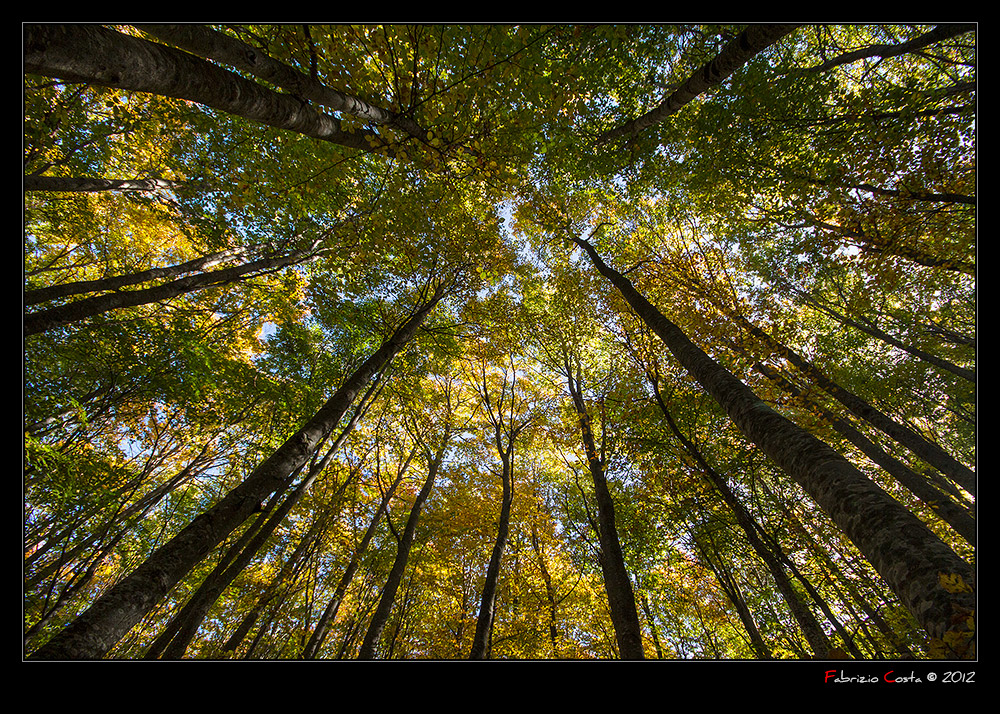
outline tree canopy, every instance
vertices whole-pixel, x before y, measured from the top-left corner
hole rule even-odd
[[[681,25],[664,24],[198,25],[24,24],[23,338],[24,654],[35,659],[974,659],[976,655],[976,25],[957,24]]]

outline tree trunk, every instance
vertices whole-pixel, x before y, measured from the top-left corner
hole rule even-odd
[[[308,474],[291,492],[272,513],[268,508],[261,525],[255,524],[226,554],[202,584],[177,616],[149,649],[145,658],[179,659],[183,657],[190,643],[208,612],[225,590],[248,565],[330,462],[367,409],[374,394],[382,382],[377,379],[372,382],[348,423],[320,461],[311,465]],[[348,485],[349,480],[341,485],[341,490]]]
[[[488,658],[491,647],[496,604],[496,592],[502,558],[508,539],[510,515],[513,497],[513,471],[514,445],[517,437],[531,419],[527,419],[516,423],[514,418],[516,377],[509,383],[505,375],[499,396],[494,401],[487,382],[485,366],[483,366],[480,394],[494,432],[494,442],[501,464],[502,499],[497,534],[485,578],[470,659],[478,660]],[[510,416],[505,416],[508,383]]]
[[[197,462],[207,449],[207,444],[201,454],[177,474],[145,496],[114,514],[112,520],[74,545],[69,549],[61,553],[59,559],[48,564],[25,580],[25,591],[33,590],[38,584],[54,574],[73,561],[89,548],[98,543],[117,527],[120,535],[127,532],[129,525],[141,519],[173,491],[197,475]],[[25,559],[25,574],[34,561]],[[56,537],[67,537],[69,533],[64,531]],[[47,542],[45,550],[51,546]],[[44,552],[40,547],[39,552]]]
[[[976,474],[970,469],[942,449],[907,427],[897,422],[858,396],[835,382],[794,351],[744,318],[738,318],[738,322],[752,334],[763,341],[854,414],[876,427],[953,480],[972,495],[976,494]]]
[[[607,132],[598,139],[597,144],[601,145],[621,137],[631,138],[678,111],[697,96],[722,82],[743,66],[759,53],[796,29],[799,25],[760,24],[749,26],[734,39],[727,44],[718,55],[689,77],[685,83],[656,107],[640,117]]]
[[[410,119],[324,85],[316,79],[276,60],[235,38],[197,24],[166,25],[162,24],[143,24],[135,26],[144,32],[194,54],[236,68],[283,89],[291,94],[326,107],[330,110],[349,114],[372,124],[394,126],[421,140],[425,139],[427,132]]]
[[[121,191],[127,192],[163,190],[177,188],[180,183],[156,178],[134,179],[111,179],[80,177],[69,177],[38,175],[26,175],[23,179],[23,190],[28,191],[83,192]]]
[[[243,617],[235,633],[223,645],[223,653],[234,651],[267,607],[279,607],[283,600],[282,591],[286,592],[297,579],[303,566],[316,551],[316,547],[333,515],[332,507],[327,507],[311,524],[308,532],[302,537],[292,553],[287,559],[280,570],[257,598],[253,606]],[[337,498],[342,489],[338,489]]]
[[[798,291],[806,304],[829,315],[843,324],[859,330],[872,337],[897,348],[917,358],[964,379],[974,384],[976,383],[976,374],[974,370],[961,367],[947,360],[907,344],[880,329],[875,325],[866,320],[855,320],[839,312],[831,307],[811,298],[802,291]]]
[[[698,382],[722,407],[740,430],[794,480],[820,505],[872,564],[932,639],[952,648],[956,656],[968,657],[973,649],[974,625],[971,619],[975,609],[975,572],[920,521],[920,520],[861,473],[840,454],[767,406],[753,391],[704,352],[639,293],[627,278],[604,263],[589,241],[570,236],[590,257],[596,269],[617,288],[623,297]]]
[[[659,390],[659,377],[654,368],[649,378],[658,405],[671,431],[694,460],[705,477],[718,492],[732,513],[754,551],[766,565],[779,590],[815,655],[821,658],[826,656],[830,649],[830,643],[821,625],[795,589],[779,557],[777,545],[765,543],[760,534],[761,528],[730,487],[725,478],[711,466],[696,445],[683,434],[669,410]]]
[[[384,493],[359,544],[353,553],[351,559],[336,588],[314,628],[302,652],[302,659],[315,659],[323,644],[330,624],[335,618],[348,588],[375,533],[382,516],[416,453],[415,449],[399,469],[394,481]]]
[[[177,98],[193,102],[270,126],[356,149],[369,150],[372,146],[368,139],[376,136],[366,132],[349,133],[342,130],[338,119],[315,110],[300,98],[272,91],[257,83],[188,53],[140,38],[129,36],[99,25],[77,24],[44,24],[24,26],[24,72],[73,82],[92,84]]]
[[[150,269],[129,274],[99,279],[66,283],[25,291],[23,297],[24,305],[33,305],[59,298],[83,294],[118,290],[127,286],[162,278],[175,278],[189,272],[211,268],[241,255],[243,251],[234,249],[209,254],[178,265]]]
[[[497,534],[489,563],[482,593],[476,629],[470,654],[470,659],[477,660],[485,659],[489,653],[491,645],[493,624],[495,616],[496,591],[501,563],[508,536],[511,506],[513,495],[512,489],[510,457],[509,453],[502,453],[502,496],[501,511]]]
[[[729,601],[735,607],[738,616],[750,641],[753,651],[758,659],[772,659],[773,655],[764,641],[748,604],[735,577],[722,557],[713,558],[713,554],[718,557],[718,552],[709,553],[710,548],[700,541],[692,531],[692,539],[702,559],[706,562]],[[830,649],[828,644],[819,650],[824,653]],[[715,551],[714,538],[712,543],[711,550]]]
[[[936,193],[918,190],[905,189],[888,189],[865,183],[853,183],[846,181],[837,181],[823,180],[806,176],[801,178],[811,184],[820,186],[865,191],[877,196],[881,196],[908,201],[955,203],[970,205],[977,205],[976,197],[952,192]]]
[[[969,543],[974,546],[977,538],[976,521],[965,509],[935,487],[924,477],[918,474],[883,450],[880,446],[869,439],[845,419],[840,418],[815,404],[809,404],[811,408],[818,410],[821,416],[839,433],[847,439],[870,459],[898,481],[904,487],[931,509]],[[787,379],[768,366],[758,363],[755,368],[794,397],[804,399],[802,391]]]
[[[600,562],[621,659],[645,659],[641,631],[632,585],[625,563],[615,521],[615,506],[606,482],[603,459],[599,456],[588,411],[583,399],[580,371],[574,369],[567,354],[565,367],[568,386],[578,416],[589,468],[594,485],[598,511],[598,534],[600,545]]]
[[[362,389],[411,339],[430,311],[445,294],[445,284],[440,282],[430,298],[408,319],[358,368],[305,425],[263,462],[238,486],[214,506],[195,519],[128,576],[114,586],[73,622],[32,655],[33,659],[89,659],[102,657],[199,562],[241,524],[271,495],[287,488],[293,475],[303,466],[322,440],[334,429]]]
[[[824,72],[838,66],[868,58],[881,58],[894,57],[909,53],[917,52],[940,41],[976,30],[976,24],[956,24],[942,24],[927,32],[906,42],[895,45],[874,45],[840,55],[807,70],[811,72]]]
[[[531,533],[531,544],[536,557],[536,562],[542,575],[545,586],[546,602],[548,614],[548,631],[553,657],[559,657],[557,616],[558,612],[558,605],[555,587],[541,547],[537,524],[533,521]]]
[[[976,272],[976,266],[974,262],[964,259],[930,254],[919,248],[907,245],[894,236],[884,237],[875,229],[865,231],[859,226],[844,226],[827,223],[814,218],[809,218],[810,225],[853,240],[861,250],[878,255],[895,256],[929,268],[937,268],[955,271],[974,276]]]
[[[451,430],[446,429],[437,453],[433,454],[427,451],[428,471],[426,479],[411,508],[405,528],[399,542],[393,564],[381,593],[379,602],[359,651],[358,658],[363,660],[374,659],[375,649],[388,622],[397,591],[404,575],[423,505],[430,494],[443,459]]]
[[[24,316],[24,336],[32,335],[98,315],[111,310],[147,304],[177,297],[184,294],[211,287],[228,284],[253,275],[276,270],[312,259],[316,255],[311,251],[297,251],[284,256],[270,257],[208,273],[200,273],[180,278],[157,286],[131,291],[117,292],[85,298],[62,305],[30,313]]]
[[[659,639],[657,623],[652,613],[647,596],[643,592],[640,596],[639,603],[649,626],[650,632],[657,658],[661,660],[664,659],[664,651]]]

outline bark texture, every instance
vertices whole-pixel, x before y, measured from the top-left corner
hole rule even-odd
[[[438,285],[433,295],[380,346],[344,383],[305,425],[263,462],[239,485],[214,506],[196,518],[135,570],[103,595],[86,611],[32,655],[32,659],[66,660],[102,658],[123,637],[203,558],[258,509],[271,495],[288,487],[293,476],[308,460],[319,444],[336,426],[365,386],[408,343],[431,310],[446,292],[444,283]]]
[[[217,266],[241,255],[243,251],[234,249],[209,254],[178,265],[150,269],[125,275],[111,276],[106,278],[58,284],[41,288],[24,291],[24,305],[35,305],[55,299],[77,295],[117,290],[127,286],[164,278],[176,278],[187,273]]]
[[[644,298],[624,275],[606,265],[588,240],[572,238],[588,255],[598,271],[614,285],[638,315],[656,333],[681,364],[723,408],[737,427],[808,493],[853,542],[933,640],[955,648],[959,655],[967,656],[974,634],[975,572],[913,514],[856,469],[843,456],[769,407],[751,389],[690,341],[686,335]]]
[[[719,54],[693,74],[675,91],[656,107],[643,115],[607,132],[598,139],[598,146],[619,138],[632,138],[675,113],[699,95],[724,81],[759,53],[796,29],[797,25],[763,24],[751,25],[725,46]]]
[[[598,534],[600,546],[600,563],[621,659],[637,660],[644,659],[644,650],[633,588],[625,563],[616,525],[614,503],[607,484],[604,468],[604,461],[598,453],[588,410],[583,397],[580,372],[574,370],[567,355],[565,368],[569,390],[580,422],[581,433],[594,486],[598,512]]]
[[[23,190],[28,191],[83,192],[122,191],[124,192],[168,190],[178,187],[180,183],[156,178],[134,179],[113,179],[35,175],[28,175],[23,178]]]
[[[99,25],[26,25],[24,33],[24,72],[73,82],[80,82],[183,99],[277,128],[297,132],[310,137],[357,149],[370,149],[366,134],[344,132],[336,118],[317,111],[300,98],[275,92],[251,80],[183,51],[124,34]]]
[[[270,57],[259,50],[235,38],[215,31],[203,25],[191,24],[144,24],[136,26],[144,32],[196,55],[222,63],[271,83],[291,93],[334,111],[350,114],[373,124],[395,126],[418,138],[424,138],[427,132],[417,125],[413,120],[327,86],[316,79]]]
[[[835,382],[815,366],[793,350],[746,319],[738,318],[739,323],[751,333],[773,349],[805,375],[854,414],[891,437],[932,466],[939,470],[974,496],[977,491],[977,479],[974,471],[960,462],[935,443],[931,442],[915,431],[893,419],[856,394]]]
[[[114,292],[85,298],[49,308],[29,313],[23,317],[23,330],[26,337],[86,319],[112,310],[142,305],[165,300],[206,288],[231,283],[250,276],[276,270],[311,260],[315,254],[309,251],[298,251],[285,256],[265,258],[211,272],[189,275],[155,286],[138,290]]]
[[[810,408],[817,410],[831,426],[914,495],[931,508],[960,535],[972,545],[976,545],[977,535],[976,521],[966,510],[932,485],[929,480],[914,471],[869,439],[848,421],[831,413],[814,403],[810,403]],[[799,388],[775,370],[763,364],[756,364],[755,368],[797,399],[804,399],[805,395]]]

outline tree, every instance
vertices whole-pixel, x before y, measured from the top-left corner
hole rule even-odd
[[[496,539],[491,554],[484,583],[470,659],[482,659],[487,656],[491,639],[496,605],[496,592],[501,564],[509,533],[511,508],[513,497],[513,476],[515,445],[518,436],[530,423],[532,415],[524,413],[524,401],[519,399],[516,393],[517,369],[512,359],[509,369],[505,368],[500,380],[499,392],[491,396],[492,388],[484,360],[478,366],[477,385],[488,420],[492,427],[495,446],[501,465],[500,478],[502,486],[501,507]]]
[[[398,540],[395,558],[379,597],[379,602],[370,622],[358,655],[358,659],[372,659],[386,625],[407,565],[423,506],[430,494],[443,463],[453,429],[453,405],[450,383],[443,384],[443,420],[432,427],[440,429],[440,433],[425,436],[419,424],[415,426],[414,438],[418,441],[423,452],[427,470],[425,479],[411,506],[404,529]]]
[[[461,659],[926,657],[974,659],[977,525],[976,26],[966,24],[142,25],[25,24],[23,345],[24,643],[29,658]]]
[[[843,457],[768,407],[746,386],[705,354],[640,294],[622,274],[606,265],[588,241],[570,236],[586,252],[599,272],[615,285],[636,312],[663,341],[679,361],[723,407],[741,430],[773,459],[794,479],[800,483],[847,533],[934,637],[951,640],[957,631],[962,638],[971,639],[967,621],[954,618],[973,609],[966,592],[953,592],[938,574],[968,582],[974,580],[970,567],[909,512],[852,466]],[[897,530],[906,530],[913,541],[905,544],[896,537]]]
[[[427,298],[300,430],[269,457],[245,480],[222,500],[196,519],[127,578],[110,591],[72,625],[34,654],[36,658],[83,658],[103,655],[182,577],[211,549],[264,504],[267,498],[286,489],[292,477],[306,462],[320,442],[334,429],[362,389],[406,345],[429,312],[445,294],[446,283],[439,281]]]

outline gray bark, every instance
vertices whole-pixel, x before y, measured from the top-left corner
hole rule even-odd
[[[97,192],[108,191],[143,192],[172,189],[180,185],[179,183],[156,178],[134,179],[112,179],[77,177],[70,177],[35,175],[26,175],[23,179],[23,190],[28,191],[76,192]]]
[[[178,265],[150,269],[129,274],[98,279],[59,284],[25,291],[23,299],[25,305],[33,305],[59,298],[90,293],[118,290],[124,287],[163,278],[175,278],[193,271],[207,269],[228,261],[242,254],[245,251],[233,249],[209,254]]]
[[[54,25],[26,25],[24,29],[24,72],[76,83],[87,83],[187,100],[259,123],[351,148],[365,150],[372,148],[367,138],[375,138],[367,132],[351,133],[343,131],[337,118],[317,111],[300,98],[272,91],[257,83],[188,53],[140,38],[129,36],[99,25],[76,24]]]
[[[103,657],[122,638],[199,562],[250,516],[273,494],[288,488],[294,475],[308,460],[319,444],[336,426],[360,393],[371,380],[412,338],[430,311],[445,294],[445,283],[439,283],[434,292],[344,383],[303,427],[291,437],[224,498],[193,521],[154,553],[140,566],[104,594],[86,611],[32,655],[31,659],[91,659]]]
[[[625,563],[615,521],[615,507],[606,481],[604,460],[598,452],[589,414],[583,397],[580,370],[575,370],[566,354],[565,371],[569,390],[578,416],[589,469],[593,480],[598,511],[598,534],[600,546],[600,562],[620,656],[623,659],[640,660],[645,658],[640,626],[633,588]]]
[[[890,417],[857,395],[835,382],[800,355],[752,323],[742,318],[737,319],[752,334],[763,341],[830,395],[857,416],[877,428],[950,478],[974,496],[977,491],[977,480],[975,472],[957,460],[938,445]]]
[[[882,59],[915,52],[949,38],[976,31],[976,25],[971,23],[940,24],[932,30],[903,43],[892,45],[886,44],[874,45],[840,55],[829,60],[820,65],[809,68],[809,72],[823,72],[844,64],[852,63],[864,59],[878,58]]]
[[[796,29],[798,25],[762,24],[750,26],[725,46],[719,54],[693,74],[680,87],[653,109],[641,116],[603,134],[597,141],[598,146],[619,138],[631,138],[675,113],[699,95],[721,83],[762,51]]]
[[[196,55],[222,63],[271,83],[294,95],[336,111],[356,116],[368,123],[398,127],[413,136],[424,140],[426,132],[411,119],[331,88],[316,79],[270,57],[246,43],[202,25],[192,24],[142,24],[135,26],[144,32]]]
[[[625,276],[605,264],[589,241],[571,237],[590,257],[596,269],[617,288],[623,297],[677,359],[727,413],[738,428],[812,497],[869,561],[932,639],[954,638],[962,656],[973,635],[966,621],[975,612],[975,571],[936,536],[918,518],[870,480],[840,454],[769,407],[752,390],[698,347],[674,324],[642,296]],[[959,577],[972,592],[953,592],[941,579]]]
[[[269,257],[207,273],[199,273],[183,277],[152,287],[129,291],[114,292],[89,297],[26,314],[23,320],[24,335],[29,336],[70,324],[113,310],[153,303],[210,287],[228,284],[255,275],[277,270],[313,259],[316,254],[311,251],[297,251],[284,256]]]
[[[847,420],[841,418],[812,403],[813,408],[819,409],[822,416],[831,426],[914,495],[928,506],[970,544],[975,546],[977,538],[977,529],[975,519],[963,508],[937,489],[926,479],[889,454],[877,444],[871,441]],[[755,368],[796,398],[804,398],[802,391],[779,373],[766,365],[756,364]]]

